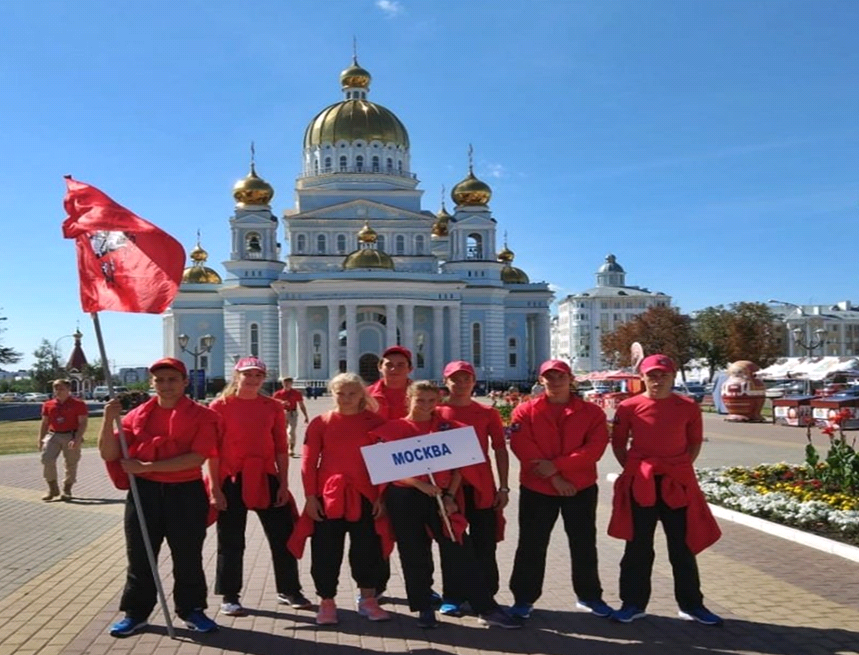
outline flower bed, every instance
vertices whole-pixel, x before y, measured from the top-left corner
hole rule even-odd
[[[702,490],[709,502],[737,511],[798,528],[859,547],[859,496],[822,481],[825,463],[794,465],[781,463],[760,465],[753,468],[729,467],[698,470]]]

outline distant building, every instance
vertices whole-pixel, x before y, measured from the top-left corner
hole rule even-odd
[[[848,299],[834,304],[803,305],[779,302],[771,306],[771,310],[776,314],[784,328],[782,343],[782,355],[790,357],[815,356],[859,356],[859,308],[854,308]]]
[[[601,351],[601,335],[611,332],[617,327],[653,307],[667,307],[671,305],[671,297],[661,292],[653,292],[645,288],[626,285],[626,273],[613,254],[609,254],[596,273],[596,286],[581,293],[568,295],[558,303],[558,315],[552,322],[552,351],[554,357],[568,361],[575,372],[588,372],[610,368],[612,354],[604,355]]]
[[[549,307],[554,295],[546,282],[531,282],[525,272],[513,266],[513,251],[498,247],[497,221],[490,209],[491,188],[475,176],[470,163],[467,176],[452,188],[453,214],[442,205],[437,214],[422,208],[417,176],[411,169],[411,146],[405,126],[393,112],[367,100],[372,76],[355,62],[339,76],[344,99],[321,110],[308,124],[303,139],[303,169],[295,184],[295,205],[282,216],[285,258],[281,252],[280,221],[271,209],[274,188],[257,175],[253,161],[249,175],[234,186],[235,211],[229,222],[233,242],[224,277],[205,265],[208,255],[198,243],[177,297],[164,318],[164,354],[181,358],[192,368],[196,360],[176,343],[180,334],[188,337],[187,350],[200,352],[205,334],[216,337],[212,351],[197,356],[196,363],[211,378],[229,377],[235,359],[252,353],[269,363],[269,380],[289,374],[300,383],[319,383],[346,369],[360,373],[368,382],[378,378],[378,356],[386,347],[399,344],[414,351],[414,378],[440,379],[445,362],[456,359],[470,360],[481,380],[532,381],[538,364],[550,356]]]

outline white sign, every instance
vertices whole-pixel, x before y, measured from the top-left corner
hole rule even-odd
[[[426,474],[431,472],[448,470],[463,467],[486,461],[478,439],[473,427],[469,426],[445,431],[361,447],[361,451],[373,484],[378,484]]]

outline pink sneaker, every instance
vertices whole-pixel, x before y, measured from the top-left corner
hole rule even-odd
[[[363,616],[367,617],[371,621],[387,621],[391,619],[391,615],[379,606],[378,601],[374,596],[370,598],[360,598],[358,604],[358,613]]]
[[[321,599],[316,617],[316,625],[335,625],[338,623],[337,610],[335,602],[333,599]]]

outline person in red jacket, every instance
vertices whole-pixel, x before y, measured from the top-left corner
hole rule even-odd
[[[84,402],[71,396],[71,382],[66,379],[57,379],[52,382],[54,397],[43,404],[41,412],[42,418],[40,426],[38,443],[43,467],[43,475],[48,485],[48,492],[41,500],[49,501],[58,496],[64,501],[70,501],[72,497],[72,487],[76,480],[78,466],[81,456],[81,446],[87,426],[88,408]],[[61,494],[58,484],[57,463],[60,453],[64,456],[65,470],[63,489]]]
[[[212,503],[218,511],[217,522],[218,547],[215,592],[222,595],[221,613],[230,616],[245,616],[246,612],[239,599],[243,583],[243,559],[248,510],[254,510],[259,518],[268,541],[272,557],[278,601],[298,609],[308,609],[312,604],[301,593],[297,561],[285,547],[294,527],[294,501],[288,488],[288,467],[289,461],[284,412],[280,402],[259,393],[266,378],[266,365],[256,357],[245,357],[237,361],[233,379],[210,407],[219,417],[220,433],[217,456],[209,459]]]
[[[483,575],[493,596],[499,592],[499,574],[496,556],[496,546],[503,529],[503,509],[509,501],[508,473],[509,459],[501,417],[495,408],[474,401],[472,395],[476,382],[475,370],[467,361],[453,361],[446,365],[443,372],[444,382],[450,395],[437,411],[440,417],[474,427],[486,461],[460,469],[462,476],[463,512],[468,522],[468,531]],[[463,594],[458,588],[460,580],[445,575],[443,570],[444,597],[439,611],[444,615],[461,616],[461,605],[464,599]],[[489,455],[490,445],[493,453],[500,487],[496,487]]]
[[[100,454],[115,485],[123,489],[129,489],[129,474],[135,476],[140,503],[156,559],[164,539],[169,543],[173,563],[175,611],[190,629],[201,632],[217,631],[218,625],[205,615],[207,588],[202,562],[202,547],[205,539],[209,504],[201,469],[203,462],[216,453],[218,422],[215,413],[183,395],[188,383],[187,369],[181,361],[173,358],[163,358],[150,366],[151,384],[157,396],[135,408],[122,418],[122,427],[128,447],[128,458],[124,458],[119,441],[112,427],[121,414],[121,400],[115,397],[104,406],[104,417],[98,443]],[[135,504],[130,492],[126,498],[124,523],[128,564],[126,582],[119,604],[126,617],[111,626],[110,636],[126,637],[144,628],[156,602],[156,584],[148,559]]]
[[[608,443],[607,420],[602,409],[579,398],[571,390],[573,378],[569,365],[561,360],[547,360],[539,368],[539,379],[546,393],[515,407],[511,421],[510,448],[520,461],[519,537],[510,584],[515,602],[509,613],[524,619],[529,618],[535,601],[540,597],[545,573],[547,550],[552,530],[559,513],[563,520],[571,559],[573,588],[578,600],[577,607],[601,617],[608,617],[613,610],[603,601],[596,546],[597,464]]]
[[[353,373],[340,373],[329,382],[329,390],[335,402],[336,409],[316,418],[308,426],[302,456],[302,477],[306,500],[304,516],[312,520],[311,552],[312,560],[311,573],[321,600],[316,621],[320,625],[332,625],[338,622],[335,600],[347,532],[350,538],[349,559],[353,578],[359,589],[358,612],[372,621],[386,621],[392,617],[378,605],[375,594],[385,559],[377,525],[384,512],[378,488],[372,484],[360,449],[375,442],[369,433],[386,421],[372,411],[376,406],[359,376]]]
[[[406,393],[407,389],[411,382],[409,376],[413,369],[411,351],[401,346],[391,346],[384,351],[378,365],[381,376],[379,380],[368,387],[368,392],[376,401],[378,405],[377,413],[385,419],[396,419],[405,417],[408,412]]]
[[[723,620],[704,606],[695,554],[718,540],[720,531],[699,488],[693,465],[700,451],[703,439],[703,427],[700,406],[691,398],[672,393],[676,367],[669,357],[657,353],[643,359],[639,367],[646,392],[624,400],[616,409],[611,437],[612,449],[623,470],[615,484],[614,506],[608,534],[627,541],[620,567],[620,595],[623,606],[611,616],[616,621],[628,623],[644,616],[651,592],[651,577],[654,558],[654,534],[657,521],[662,522],[667,541],[669,558],[673,570],[675,595],[682,618],[708,625],[721,625]]]
[[[434,472],[432,482],[428,474],[398,480],[386,486],[383,496],[398,547],[410,609],[418,614],[418,626],[424,628],[436,628],[438,624],[433,607],[431,586],[433,570],[431,540],[435,539],[439,545],[442,568],[448,575],[459,579],[464,597],[478,615],[479,622],[483,625],[517,629],[522,625],[510,617],[495,602],[477,564],[470,537],[461,530],[450,536],[443,526],[441,510],[451,517],[451,524],[462,525],[451,516],[460,513],[457,498],[462,477],[458,470]],[[405,418],[392,420],[372,431],[372,435],[384,441],[393,441],[453,429],[465,425],[441,417],[436,410],[441,398],[441,390],[434,382],[418,381],[408,386],[409,413]],[[442,498],[443,510],[439,507],[438,498]]]

